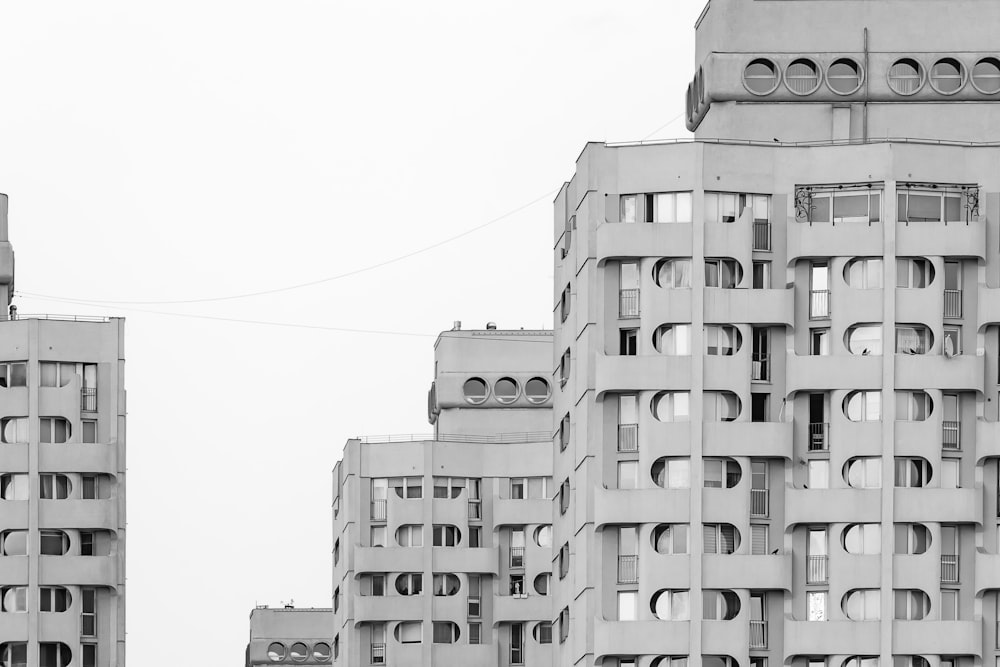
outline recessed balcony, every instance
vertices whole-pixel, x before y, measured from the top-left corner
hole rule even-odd
[[[633,392],[641,390],[680,389],[689,389],[691,385],[691,374],[692,356],[655,355],[627,356],[597,354],[594,361],[595,375],[595,388],[598,395],[608,392]]]
[[[653,256],[690,256],[692,252],[692,223],[606,223],[598,225],[595,236],[597,260],[599,264],[609,259],[628,258],[639,258]]]
[[[966,222],[896,222],[896,256],[927,256],[972,257],[985,260],[986,240],[986,220],[984,216],[978,220]]]
[[[790,221],[787,225],[787,255],[789,261],[799,258],[841,256],[879,256],[883,254],[883,230],[882,223],[854,222],[821,223],[801,223]]]

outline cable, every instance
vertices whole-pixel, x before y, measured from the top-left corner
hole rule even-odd
[[[192,299],[135,301],[77,298],[66,301],[83,305],[90,304],[113,305],[173,305],[225,301],[267,295],[299,289],[337,280],[356,275],[389,265],[431,250],[473,233],[507,218],[555,194],[559,190],[553,190],[531,201],[477,226],[453,236],[424,247],[387,260],[351,271],[306,282],[266,290],[223,296]],[[21,291],[18,293],[23,296],[59,301],[59,297],[31,292]]]
[[[681,113],[671,119],[650,133],[643,137],[641,141],[645,141],[667,127],[674,122],[683,116],[684,116],[684,112]]]

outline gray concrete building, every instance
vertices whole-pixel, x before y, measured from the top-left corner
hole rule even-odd
[[[246,651],[245,667],[282,664],[299,665],[329,665],[332,661],[332,649],[330,641],[330,629],[333,616],[331,608],[296,608],[292,603],[275,608],[260,605],[250,613],[250,638]]]
[[[125,412],[123,320],[39,315],[14,316],[9,308],[14,286],[14,258],[7,234],[7,196],[0,195],[0,414],[0,663],[6,667],[113,667],[125,665]]]
[[[553,474],[559,489],[554,518],[554,664],[635,666],[958,667],[998,663],[998,527],[1000,256],[1000,52],[993,30],[1000,24],[1000,3],[983,1],[710,0],[697,23],[697,47],[686,115],[694,140],[645,144],[587,144],[555,204],[555,446]]]

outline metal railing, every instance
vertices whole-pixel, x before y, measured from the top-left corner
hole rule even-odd
[[[940,577],[941,583],[959,583],[959,559],[958,555],[952,554],[941,554],[941,575]]]
[[[630,289],[621,289],[619,293],[619,318],[633,318],[638,317],[640,313],[639,308],[639,295],[640,291],[637,287]]]
[[[942,421],[942,445],[944,449],[960,449],[960,422],[956,421]]]
[[[22,314],[18,313],[12,320],[39,320],[60,321],[79,322],[106,323],[110,322],[112,318],[108,317],[98,316],[69,315],[59,314]]]
[[[525,547],[510,547],[510,567],[515,568],[524,568],[524,555]]]
[[[624,584],[638,583],[638,555],[618,555],[618,564],[617,583]]]
[[[767,649],[767,621],[763,620],[758,620],[750,619],[749,646],[752,649]]]
[[[385,664],[386,650],[386,644],[383,642],[371,644],[371,664]]]
[[[753,250],[762,251],[771,251],[771,224],[767,221],[761,221],[755,220],[753,223]]]
[[[809,434],[808,451],[826,451],[828,448],[828,437],[829,423],[809,423]]]
[[[830,304],[830,290],[814,290],[810,292],[810,304],[809,315],[810,319],[816,319],[829,318],[831,313]]]
[[[824,555],[809,555],[807,558],[807,583],[826,583],[828,580],[828,556]]]
[[[482,520],[481,500],[468,500],[468,520]]]
[[[387,501],[384,499],[376,499],[371,502],[371,520],[376,521],[386,521],[387,515]]]
[[[962,318],[963,303],[962,290],[944,289],[944,301],[943,316],[949,318]]]
[[[360,436],[355,437],[363,444],[373,444],[426,441],[482,443],[525,443],[551,441],[552,433],[548,431],[534,431],[532,432],[508,432],[492,434],[452,434],[448,433],[428,434],[384,434]]]
[[[770,372],[770,362],[768,353],[752,353],[751,370],[751,379],[755,381],[770,381],[771,377]]]
[[[97,410],[97,389],[90,387],[83,387],[81,390],[81,411],[96,412]]]
[[[752,488],[750,492],[751,496],[751,504],[750,513],[752,517],[767,517],[769,513],[769,493],[768,489],[756,489]]]
[[[638,424],[618,424],[618,452],[638,452]]]

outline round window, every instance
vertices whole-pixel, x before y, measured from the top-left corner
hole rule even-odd
[[[529,379],[525,386],[525,394],[529,402],[537,404],[542,403],[548,399],[550,394],[550,389],[547,381],[538,377]]]
[[[331,657],[331,650],[329,644],[320,641],[313,646],[313,658],[318,661],[329,661]]]
[[[486,399],[488,395],[488,387],[485,381],[480,378],[471,378],[463,384],[463,393],[466,401],[472,404],[477,405],[483,403]]]
[[[854,93],[860,88],[863,80],[861,68],[855,61],[847,58],[843,58],[835,61],[828,67],[826,78],[827,84],[832,91],[838,94],[847,95]]]
[[[990,57],[981,60],[976,64],[972,72],[972,85],[980,92],[986,94],[995,94],[1000,92],[1000,60]]]
[[[286,655],[286,648],[282,643],[274,642],[268,646],[267,655],[269,660],[273,662],[278,662],[284,660]]]
[[[958,92],[966,84],[966,72],[964,67],[961,62],[953,58],[943,58],[935,63],[932,68],[930,78],[931,84],[934,89],[941,94],[950,95]]]
[[[924,82],[925,74],[923,68],[919,62],[911,58],[903,58],[895,62],[889,70],[888,79],[890,87],[893,91],[901,95],[912,95],[919,91]]]
[[[308,658],[309,650],[305,644],[301,642],[295,642],[290,648],[290,657],[297,662],[303,662]]]
[[[511,378],[505,377],[497,381],[494,386],[494,394],[496,398],[500,403],[507,404],[513,403],[518,397],[519,393],[519,388],[517,382]]]
[[[820,84],[820,76],[818,68],[816,64],[810,60],[806,59],[797,59],[788,66],[785,72],[785,84],[791,92],[800,95],[807,95],[816,91]]]
[[[758,95],[766,95],[771,93],[777,88],[779,81],[778,71],[774,63],[766,59],[754,59],[745,69],[743,79],[745,87],[752,93]]]

